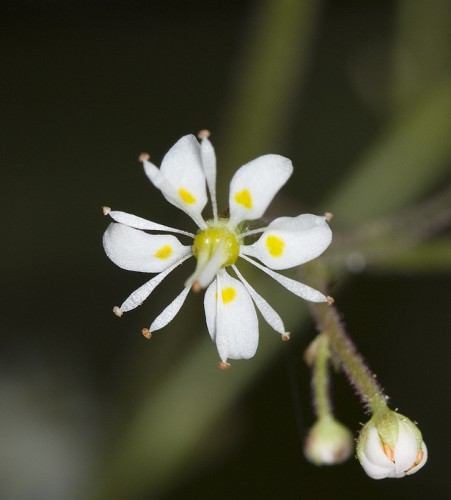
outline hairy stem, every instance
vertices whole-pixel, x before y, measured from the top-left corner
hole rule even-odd
[[[327,334],[319,334],[314,343],[314,359],[312,367],[312,384],[313,402],[316,415],[318,419],[332,415],[332,411],[329,393],[330,389],[328,367],[330,355],[329,346],[329,340]]]
[[[386,407],[386,402],[387,398],[382,389],[376,380],[375,376],[366,365],[362,357],[349,337],[346,332],[335,307],[331,305],[315,304],[311,303],[311,310],[319,331],[324,332],[328,337],[332,356],[336,359],[361,398],[362,402],[367,406],[372,414]]]

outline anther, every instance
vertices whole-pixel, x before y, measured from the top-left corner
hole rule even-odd
[[[223,370],[225,370],[229,369],[231,365],[229,364],[231,363],[224,362],[222,361],[218,363],[218,367]]]
[[[109,214],[111,210],[111,208],[107,206],[103,206],[102,209],[102,211],[105,216]]]
[[[141,331],[142,334],[145,338],[150,339],[152,336],[152,334],[149,329],[145,328],[144,327]]]
[[[326,297],[328,305],[331,305],[336,301],[332,298],[334,297],[328,296]]]
[[[291,332],[287,332],[281,336],[281,340],[285,342],[289,341],[290,339]]]
[[[395,462],[394,457],[394,452],[392,449],[388,444],[384,443],[383,446],[383,450],[388,459],[392,461],[393,462]]]
[[[202,288],[199,281],[195,281],[192,286],[192,291],[195,293],[199,293],[202,289]]]
[[[210,136],[211,135],[209,130],[205,129],[201,130],[200,130],[197,135],[198,139],[200,139],[209,138]]]
[[[327,222],[330,222],[331,221],[333,217],[333,213],[329,212],[325,212],[324,216],[325,216]]]
[[[420,449],[413,464],[406,470],[405,469],[405,473],[407,473],[418,465],[420,464],[423,459],[424,454],[423,450]]]
[[[149,160],[150,159],[150,155],[148,153],[144,152],[139,155],[138,160],[140,162],[144,162]]]
[[[121,317],[123,315],[123,311],[118,307],[116,305],[113,309],[113,313],[118,317]]]
[[[421,463],[422,459],[423,461],[424,454],[423,450],[420,449],[418,452],[417,456],[414,463],[415,466]]]

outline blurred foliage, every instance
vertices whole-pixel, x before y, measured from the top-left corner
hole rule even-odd
[[[451,402],[443,384],[448,380],[450,257],[449,223],[451,156],[451,4],[445,0],[353,1],[151,1],[5,0],[0,17],[2,196],[4,219],[0,396],[0,498],[7,499],[280,498],[364,498],[441,498],[449,488],[446,443],[451,439],[446,411]],[[147,278],[115,268],[102,253],[101,236],[107,224],[99,209],[104,204],[169,225],[184,227],[185,215],[168,206],[146,180],[135,159],[142,150],[149,150],[156,164],[179,136],[205,128],[212,130],[219,161],[219,199],[224,208],[230,176],[240,164],[269,151],[291,157],[296,168],[292,178],[271,207],[268,216],[334,211],[335,243],[325,255],[337,281],[332,290],[352,336],[401,412],[418,421],[431,455],[423,471],[402,481],[371,481],[354,460],[333,468],[315,468],[302,457],[302,441],[311,422],[308,372],[301,355],[314,334],[305,305],[244,264],[243,273],[280,313],[294,335],[287,345],[262,323],[259,349],[254,359],[235,363],[226,373],[216,369],[217,353],[205,330],[201,297],[192,296],[171,325],[147,342],[139,333],[176,294],[192,263],[175,272],[144,306],[118,320],[110,310]],[[357,432],[365,416],[341,375],[333,383],[337,417]]]

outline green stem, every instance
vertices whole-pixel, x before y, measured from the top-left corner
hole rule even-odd
[[[327,334],[319,334],[314,343],[315,357],[312,369],[312,377],[313,401],[317,418],[320,419],[332,415],[332,411],[329,393],[329,378],[328,367],[330,355],[329,346],[328,347],[329,341]]]
[[[372,414],[385,408],[387,399],[382,389],[376,380],[375,376],[366,365],[362,357],[346,333],[335,306],[312,303],[310,307],[316,322],[318,330],[322,332],[328,336],[331,353],[338,361],[343,370],[360,396],[362,401],[369,409]]]

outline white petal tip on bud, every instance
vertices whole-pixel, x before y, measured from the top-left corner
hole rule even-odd
[[[200,139],[209,138],[211,134],[209,130],[205,129],[201,130],[200,130],[197,135],[198,139]]]
[[[123,312],[119,307],[115,306],[114,305],[113,312],[117,317],[121,317],[123,314]]]
[[[111,208],[107,206],[103,206],[102,209],[102,211],[105,216],[109,214],[111,210]]]
[[[327,222],[330,222],[331,221],[333,217],[333,213],[329,212],[325,212],[324,216]]]
[[[222,361],[218,363],[218,367],[222,370],[226,370],[230,368],[231,364],[223,361]]]
[[[333,297],[329,296],[327,296],[326,299],[327,299],[327,303],[328,305],[332,305],[335,301]]]
[[[138,161],[142,163],[149,160],[150,159],[150,155],[148,153],[144,152],[140,154],[138,158]]]
[[[141,331],[142,335],[147,339],[150,339],[152,336],[152,334],[148,328],[143,328]]]
[[[289,332],[285,332],[285,334],[281,335],[281,339],[282,341],[287,342],[290,340],[291,333]]]
[[[425,458],[425,454],[423,450],[424,449],[420,449],[414,462],[410,468],[405,471],[405,472],[408,476],[411,471],[413,472],[413,469],[422,463],[423,459]]]

